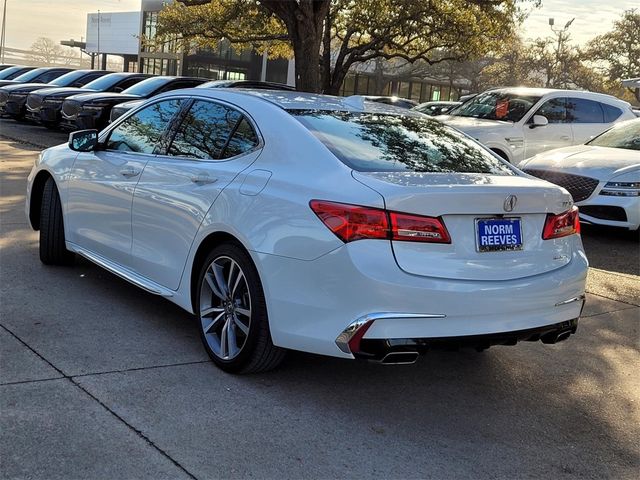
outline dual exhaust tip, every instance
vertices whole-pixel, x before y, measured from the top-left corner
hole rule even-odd
[[[417,360],[419,356],[419,352],[415,351],[399,351],[397,352],[392,352],[388,353],[381,359],[376,362],[387,365],[407,365],[414,364]],[[566,330],[551,332],[539,337],[543,344],[554,344],[566,340],[573,333],[572,329],[566,329]]]
[[[387,365],[409,365],[414,363],[417,361],[419,354],[417,351],[410,351],[406,352],[402,351],[403,352],[391,352],[385,355],[379,362],[379,363]]]

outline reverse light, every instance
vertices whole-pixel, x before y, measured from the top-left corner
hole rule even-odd
[[[440,218],[415,215],[396,212],[390,212],[382,209],[318,200],[312,200],[309,205],[323,223],[339,238],[346,243],[357,240],[366,239],[384,239],[400,241],[438,243],[452,243],[445,225]]]
[[[542,238],[545,240],[559,238],[574,234],[580,234],[580,228],[578,208],[574,205],[571,209],[558,215],[548,214],[544,226]]]

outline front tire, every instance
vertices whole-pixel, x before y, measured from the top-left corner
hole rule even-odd
[[[258,273],[250,257],[242,248],[232,243],[226,243],[214,248],[203,264],[198,280],[195,307],[199,322],[201,338],[208,354],[214,363],[223,370],[230,373],[253,373],[271,370],[281,363],[286,351],[273,345],[270,333],[265,299]]]
[[[59,193],[53,178],[50,178],[46,181],[43,192],[40,214],[40,227],[39,250],[40,260],[47,265],[69,265],[73,263],[74,259],[74,254],[66,249],[65,240],[63,215]]]

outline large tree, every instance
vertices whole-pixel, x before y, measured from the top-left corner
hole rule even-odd
[[[585,57],[598,66],[607,78],[609,82],[620,85],[621,80],[640,76],[640,12],[633,9],[624,12],[621,18],[615,22],[613,30],[605,34],[596,37],[588,43]],[[636,90],[635,94],[638,102],[640,102],[640,91]]]
[[[40,37],[30,46],[29,60],[35,64],[48,66],[53,65],[69,65],[76,62],[78,60],[74,56],[74,52],[70,49],[65,48],[51,39],[46,37]]]
[[[249,46],[268,51],[271,56],[284,56],[292,53],[295,60],[297,89],[316,92],[336,93],[350,68],[355,64],[378,58],[390,59],[399,58],[411,63],[420,61],[432,64],[448,60],[460,60],[484,54],[512,34],[519,15],[517,0],[215,0],[181,0],[166,7],[160,16],[159,31],[161,35],[180,35],[186,45],[200,47],[216,46],[223,38],[238,48]]]

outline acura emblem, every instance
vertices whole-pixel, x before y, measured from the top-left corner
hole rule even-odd
[[[513,211],[517,203],[517,197],[514,195],[509,195],[505,200],[503,206],[503,208],[505,212],[509,212]]]

